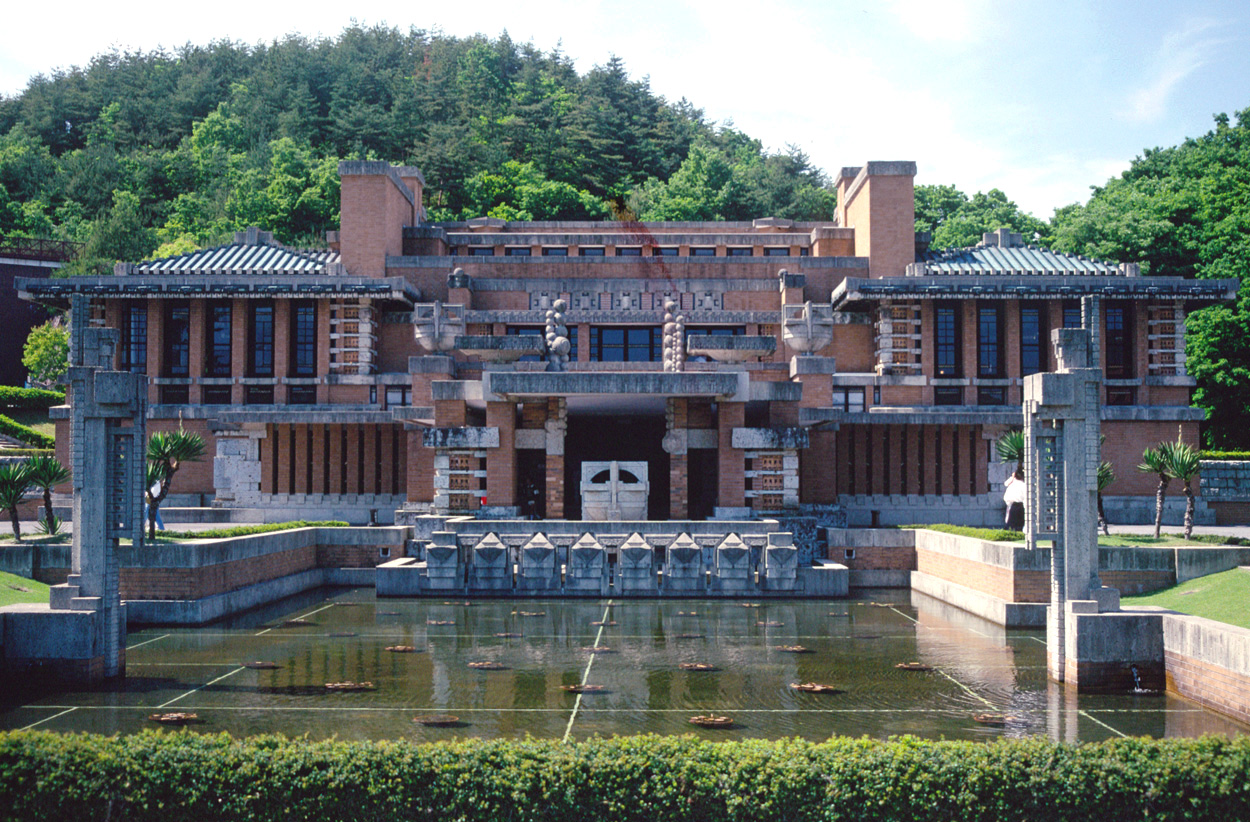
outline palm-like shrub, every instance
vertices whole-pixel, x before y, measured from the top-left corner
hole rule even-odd
[[[1017,471],[1022,470],[1023,466],[1025,446],[1025,438],[1023,430],[1012,430],[996,441],[995,446],[1000,462],[1015,462]]]
[[[1116,478],[1113,468],[1109,462],[1104,461],[1099,464],[1097,472],[1097,511],[1100,525],[1104,534],[1109,535],[1109,527],[1105,513],[1103,498],[1103,491],[1113,483]]]
[[[149,538],[155,539],[157,513],[160,505],[168,495],[173,478],[182,463],[200,461],[205,455],[206,447],[203,439],[200,435],[179,430],[169,432],[156,432],[150,436],[147,450],[148,468],[148,489],[144,491],[148,498],[149,508],[148,520]],[[153,496],[149,490],[159,477],[160,482],[159,493]]]
[[[1199,472],[1200,462],[1198,451],[1187,444],[1178,441],[1161,445],[1160,450],[1169,475],[1182,482],[1186,498],[1186,507],[1184,517],[1184,538],[1189,539],[1192,533],[1195,503],[1192,481]]]
[[[1137,466],[1138,470],[1144,473],[1157,475],[1158,483],[1156,494],[1155,536],[1157,540],[1160,536],[1164,502],[1168,483],[1172,477],[1162,450],[1167,447],[1168,443],[1163,443],[1154,448],[1148,447],[1143,451],[1142,462]]]
[[[27,460],[29,483],[42,491],[45,513],[44,521],[50,533],[55,534],[58,530],[56,518],[53,513],[52,504],[52,488],[69,480],[70,472],[53,455],[32,457]]]
[[[15,540],[20,540],[20,524],[18,510],[18,505],[24,501],[31,483],[28,473],[28,465],[25,461],[20,463],[11,463],[0,466],[0,507],[9,513]]]

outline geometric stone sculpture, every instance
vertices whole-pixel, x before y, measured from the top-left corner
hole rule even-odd
[[[730,534],[717,546],[715,556],[716,569],[713,579],[713,590],[724,595],[743,595],[755,591],[755,584],[751,558],[751,549],[735,534]]]
[[[469,567],[469,588],[470,592],[491,593],[503,593],[510,592],[512,588],[512,573],[508,547],[495,534],[489,533],[476,543],[470,555],[471,559]]]
[[[580,489],[582,497],[583,518],[590,521],[642,520],[646,518],[649,490],[647,462],[586,461],[582,463]]]
[[[432,591],[457,592],[464,589],[464,574],[460,556],[460,549],[454,532],[436,531],[431,534],[431,543],[426,549],[426,574],[427,580],[426,589]]]
[[[604,546],[590,534],[585,534],[574,543],[570,550],[566,567],[564,589],[566,594],[602,596],[608,593],[608,571],[607,552]]]
[[[520,550],[519,572],[517,582],[518,592],[554,592],[559,590],[560,580],[556,548],[544,534],[538,533],[529,539]]]
[[[795,592],[797,585],[797,549],[793,543],[793,535],[787,532],[777,532],[768,534],[768,544],[765,550],[765,560],[762,587],[769,592]]]
[[[640,534],[634,533],[618,548],[617,581],[616,587],[621,595],[641,595],[645,596],[658,594],[657,578],[654,569],[654,550]]]
[[[687,534],[682,534],[667,548],[664,576],[664,591],[666,595],[704,594],[708,590],[702,548]]]

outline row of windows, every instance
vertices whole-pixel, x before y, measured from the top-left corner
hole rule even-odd
[[[495,256],[495,247],[470,247],[463,250],[452,248],[450,253],[454,256],[463,253],[469,256]],[[615,248],[615,257],[644,257],[644,248],[639,246],[619,246]],[[680,256],[680,248],[676,246],[652,246],[650,256],[673,257]],[[687,256],[694,257],[717,257],[717,247],[690,246]],[[565,246],[552,246],[541,248],[541,256],[556,257],[570,257],[570,249]],[[754,257],[754,247],[727,247],[723,256],[734,257]],[[505,246],[503,256],[533,256],[533,248],[529,246]],[[588,257],[602,257],[606,255],[606,247],[579,247],[575,256]],[[787,257],[791,255],[790,247],[763,247],[763,257]],[[808,256],[809,248],[800,248],[800,256]]]
[[[976,307],[977,339],[976,377],[986,379],[1006,377],[1006,346],[1004,316],[1006,308],[1003,304],[978,302]],[[935,373],[938,378],[963,378],[963,306],[959,303],[937,303],[935,307],[934,350]],[[1106,304],[1103,309],[1104,329],[1102,345],[1106,355],[1106,376],[1112,380],[1131,377],[1133,359],[1131,324],[1131,306],[1126,304]],[[1048,311],[1044,305],[1021,304],[1018,308],[1020,315],[1020,335],[1019,340],[1022,377],[1047,370],[1047,352],[1049,348]],[[1080,305],[1064,304],[1063,316],[1064,328],[1079,328],[1082,324]]]
[[[274,376],[275,359],[275,304],[268,299],[248,302],[246,374],[251,377]],[[205,309],[203,376],[216,378],[232,376],[233,311],[230,302],[210,302]],[[317,304],[313,301],[292,301],[290,315],[288,376],[316,377],[317,355]],[[190,377],[190,307],[188,303],[171,301],[163,304],[162,323],[163,364],[161,376],[179,378]],[[121,351],[123,369],[137,373],[147,373],[148,312],[146,304],[129,304],[125,310]]]

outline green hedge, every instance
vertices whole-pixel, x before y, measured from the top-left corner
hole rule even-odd
[[[0,407],[5,408],[36,409],[46,409],[66,403],[65,394],[59,392],[40,389],[23,388],[0,385]]]
[[[55,448],[4,448],[0,450],[0,457],[23,457],[46,456],[55,456]]]
[[[290,522],[244,525],[197,531],[157,531],[157,537],[172,540],[203,539],[217,539],[228,538],[311,527],[349,527],[349,523],[342,521],[294,521]]]
[[[29,820],[93,819],[158,821],[251,820],[509,820],[513,822],[635,822],[815,822],[819,820],[1080,820],[1250,820],[1250,738],[1126,739],[1080,746],[1057,744],[1040,737],[991,743],[837,739],[818,744],[794,740],[713,743],[686,737],[621,737],[564,745],[554,741],[464,741],[421,745],[405,742],[315,742],[282,738],[147,732],[123,737],[17,732],[0,735],[0,807],[10,808],[6,818]]]
[[[1212,451],[1204,450],[1199,452],[1200,460],[1246,461],[1250,461],[1250,451]]]
[[[43,434],[30,427],[23,425],[0,413],[0,434],[6,435],[35,447],[49,449],[54,447],[56,441],[53,437]]]

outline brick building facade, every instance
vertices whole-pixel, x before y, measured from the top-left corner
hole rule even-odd
[[[1195,444],[1201,412],[1188,405],[1192,383],[1184,364],[1184,315],[1194,307],[1233,298],[1237,283],[1140,276],[1137,269],[1027,247],[1018,235],[997,231],[973,249],[933,253],[914,235],[913,163],[891,162],[841,169],[835,218],[826,224],[764,218],[748,223],[505,222],[488,218],[437,224],[424,221],[421,172],[380,162],[342,162],[342,221],[326,252],[289,250],[253,228],[230,245],[163,260],[118,265],[115,276],[21,283],[26,298],[56,304],[75,292],[91,295],[95,320],[122,332],[117,367],[149,374],[150,428],[186,427],[205,435],[213,460],[179,471],[177,493],[277,516],[390,520],[395,511],[579,519],[583,461],[645,461],[649,519],[786,515],[841,504],[854,524],[942,521],[989,524],[1001,521],[1004,468],[995,462],[993,441],[1021,421],[1021,379],[1053,365],[1048,332],[1075,324],[1092,328],[1105,374],[1104,453],[1119,478],[1109,491],[1109,509],[1123,520],[1152,510],[1152,481],[1133,470],[1144,447],[1178,435]],[[566,327],[567,363],[550,342]]]

